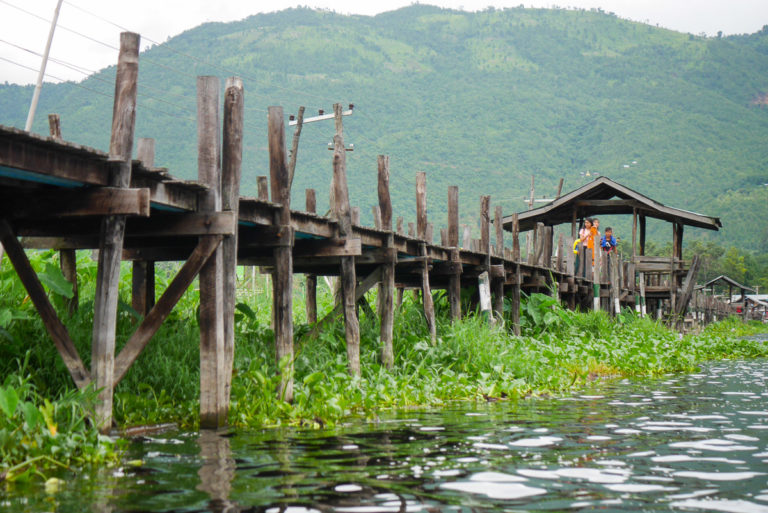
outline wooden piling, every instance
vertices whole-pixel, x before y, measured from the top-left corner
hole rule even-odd
[[[257,176],[258,199],[264,201],[269,201],[269,184],[267,176]]]
[[[132,306],[134,310],[142,316],[146,316],[155,304],[155,261],[135,260],[132,264]],[[136,157],[145,167],[150,168],[154,167],[155,153],[155,143],[154,139],[148,138],[139,138],[137,144]]]
[[[503,224],[503,211],[502,206],[498,205],[495,208],[494,223],[495,227],[496,243],[496,255],[502,258],[504,257]]]
[[[395,284],[395,268],[397,255],[394,246],[394,236],[392,232],[392,208],[389,187],[389,157],[384,155],[379,155],[377,160],[378,168],[378,191],[380,220],[379,218],[380,229],[388,231],[386,244],[387,260],[382,266],[382,279],[379,290],[379,298],[381,322],[380,324],[381,358],[383,365],[388,368],[392,367],[394,362],[393,345],[393,326],[394,322],[393,299]]]
[[[512,288],[511,309],[511,318],[514,334],[520,336],[520,294],[522,279],[521,275],[520,260],[519,225],[518,215],[516,213],[512,215],[512,259],[514,263],[515,271],[515,282]]]
[[[224,347],[224,302],[223,253],[220,246],[211,256],[201,270],[199,278],[200,298],[199,320],[200,330],[200,427],[213,429],[222,426],[226,420],[226,412],[222,403],[226,359]],[[198,108],[198,181],[209,188],[199,195],[199,212],[218,212],[222,206],[221,189],[219,102],[220,81],[216,76],[202,76],[197,78]]]
[[[305,293],[307,322],[314,325],[317,321],[317,302],[316,298],[317,288],[317,276],[314,274],[306,274]],[[316,191],[313,189],[306,189],[305,194],[305,198],[306,204],[305,208],[307,212],[316,213]]]
[[[458,196],[459,192],[457,186],[450,186],[448,189],[448,218],[447,241],[449,247],[451,247],[451,262],[458,267],[450,276],[449,281],[449,287],[448,291],[450,308],[450,317],[452,322],[461,319],[461,288],[460,273],[461,269],[459,249],[459,217]]]
[[[356,273],[353,256],[342,256],[341,261],[341,268],[342,298],[345,323],[345,331],[349,369],[352,375],[360,375],[360,341],[359,324],[355,304]],[[336,218],[338,222],[339,238],[349,238],[352,234],[352,219],[350,207],[346,173],[346,154],[343,137],[339,128],[341,123],[342,115],[342,105],[337,103],[333,105],[337,128],[337,133],[334,140],[333,176],[335,207]]]
[[[426,191],[426,172],[417,172],[416,177],[416,235],[419,239],[424,240],[426,239],[427,226],[427,214]]]
[[[79,301],[79,296],[76,263],[76,250],[72,249],[62,249],[60,252],[60,267],[65,279],[72,284],[73,296],[66,300],[68,314],[72,316],[78,307]],[[62,140],[60,118],[58,114],[48,114],[50,136],[56,140]],[[2,246],[0,246],[0,260],[2,260]]]
[[[427,244],[423,242],[419,244],[420,251],[420,255],[423,259],[421,272],[422,278],[422,298],[425,316],[430,335],[430,339],[433,344],[436,343],[436,323],[434,306],[429,279],[429,266],[427,248]]]
[[[237,77],[229,77],[225,83],[222,148],[222,210],[232,212],[235,219],[238,220],[242,161],[244,114],[244,93],[242,80]],[[219,388],[220,423],[227,423],[231,387],[235,342],[235,315],[237,280],[238,227],[236,222],[234,234],[225,236],[221,244],[223,264],[224,322],[224,354],[225,358],[223,374],[224,386]]]
[[[106,216],[101,223],[96,291],[94,302],[94,316],[91,369],[95,389],[100,390],[96,407],[96,424],[103,433],[111,430],[116,327],[119,278],[126,220],[125,216]],[[124,32],[120,36],[120,47],[116,78],[112,126],[109,156],[115,162],[109,185],[126,189],[130,184],[132,154],[135,122],[138,67],[139,34]]]
[[[274,249],[273,296],[275,331],[276,357],[280,370],[281,380],[278,397],[291,402],[293,398],[293,317],[292,313],[293,269],[292,247],[293,243],[293,230],[291,225],[289,173],[286,162],[285,131],[283,109],[278,106],[269,106],[268,111],[268,139],[270,170],[271,199],[280,203],[281,207],[276,214],[275,224],[278,228],[279,243]]]

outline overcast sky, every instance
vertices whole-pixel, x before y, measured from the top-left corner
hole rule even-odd
[[[59,24],[54,37],[46,81],[79,80],[91,72],[116,63],[116,51],[93,40],[117,47],[120,26],[142,34],[142,47],[163,40],[207,21],[233,21],[258,12],[279,10],[297,5],[295,0],[270,0],[268,9],[259,6],[268,3],[239,0],[133,0],[129,1],[81,0],[65,0],[60,11]],[[521,0],[510,1],[480,0],[433,0],[426,3],[470,11],[483,9],[488,6],[501,7],[524,5],[528,7],[549,7],[553,6],[587,8],[600,7],[621,17],[694,34],[706,33],[711,36],[722,30],[725,35],[755,32],[768,23],[768,0],[565,0],[561,2]],[[0,82],[28,84],[35,81],[57,0],[0,0]],[[303,0],[308,6],[331,9],[337,12],[371,15],[411,4],[409,0]]]

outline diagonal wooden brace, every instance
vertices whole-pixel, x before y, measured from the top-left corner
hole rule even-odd
[[[117,356],[115,360],[114,381],[115,386],[124,377],[127,371],[157,331],[174,307],[223,239],[223,235],[201,236],[198,245],[165,291]]]
[[[49,300],[44,289],[7,220],[1,219],[0,224],[0,241],[3,245],[18,275],[40,315],[43,322],[77,387],[81,389],[87,387],[90,382],[90,374],[84,365],[66,329]]]

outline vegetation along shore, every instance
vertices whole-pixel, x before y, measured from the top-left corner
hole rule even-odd
[[[297,315],[294,402],[279,401],[276,394],[279,378],[270,323],[271,289],[262,277],[244,279],[239,289],[236,322],[237,334],[230,425],[242,429],[282,426],[327,427],[353,415],[374,419],[382,409],[439,405],[458,400],[480,401],[521,400],[565,392],[602,379],[694,371],[701,362],[714,359],[768,357],[768,344],[739,337],[768,330],[765,325],[730,319],[708,326],[703,332],[683,336],[654,321],[638,318],[628,311],[614,320],[602,312],[576,313],[563,309],[554,298],[534,293],[521,306],[522,336],[514,336],[504,320],[492,326],[480,315],[471,315],[451,325],[448,320],[448,303],[441,293],[435,294],[440,337],[433,345],[420,307],[409,293],[396,316],[394,340],[395,364],[390,371],[380,364],[377,317],[361,315],[361,377],[348,375],[342,321],[331,323],[314,333],[302,318],[303,288],[299,282],[294,298]],[[77,391],[11,265],[5,260],[0,268],[0,466],[0,482],[42,478],[59,469],[119,462],[121,440],[99,435],[89,419],[96,395],[94,390]],[[173,421],[183,429],[196,429],[199,407],[198,291],[190,289],[114,394],[117,427]],[[88,365],[96,265],[84,251],[78,255],[81,307],[68,317],[66,300],[72,290],[62,276],[54,252],[30,253],[30,257]],[[129,273],[125,271],[119,310],[119,344],[124,342],[139,317],[130,307]],[[330,310],[333,300],[329,286],[318,289],[319,310]],[[158,271],[157,288],[165,288],[170,273]]]

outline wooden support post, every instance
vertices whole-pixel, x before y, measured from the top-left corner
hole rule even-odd
[[[646,233],[646,219],[645,215],[640,214],[639,217],[639,239],[638,252],[640,256],[645,255]]]
[[[563,185],[564,181],[564,178],[560,178],[559,181],[557,190],[556,194],[555,199],[558,199],[561,195]]]
[[[593,309],[596,311],[600,310],[601,305],[600,296],[602,271],[600,253],[599,248],[597,251],[593,248],[592,252],[588,252],[587,259],[593,258],[591,268],[592,270],[591,277],[593,284],[593,289],[594,293],[593,300]]]
[[[426,191],[426,172],[418,172],[416,175],[416,229],[417,227],[416,235],[419,239],[424,240],[426,239],[427,226],[427,214]]]
[[[458,186],[450,186],[448,189],[448,218],[447,241],[449,247],[451,247],[451,261],[455,264],[460,264],[459,245],[459,227]],[[448,291],[450,308],[450,317],[452,322],[461,319],[461,288],[460,273],[456,272],[449,277],[449,287]]]
[[[224,395],[226,359],[224,345],[224,304],[223,253],[220,247],[211,256],[201,270],[199,277],[200,301],[199,319],[200,329],[200,426],[205,429],[223,426],[226,420],[226,410],[222,400]],[[208,186],[208,190],[201,194],[198,207],[200,212],[215,212],[222,209],[221,184],[219,101],[220,82],[216,76],[200,76],[197,80],[198,103],[197,107],[198,123],[198,181]]]
[[[490,240],[490,196],[481,196],[480,228],[481,234],[480,241],[481,239],[481,246],[480,251],[486,254],[486,270],[489,270],[491,253]]]
[[[316,298],[317,290],[317,276],[314,274],[307,274],[305,288],[307,322],[314,325],[317,321],[317,302]],[[307,212],[316,213],[316,193],[314,189],[306,189],[305,194],[306,206],[305,208]]]
[[[257,179],[258,195],[258,199],[264,201],[269,201],[269,184],[267,176],[258,176]]]
[[[351,222],[353,226],[361,225],[360,224],[360,208],[356,206],[352,207],[351,208]]]
[[[403,222],[404,220],[402,216],[398,216],[397,219],[396,226],[396,230],[397,234],[402,235],[404,234],[403,227]]]
[[[522,278],[521,276],[520,259],[519,228],[519,223],[518,216],[516,213],[512,215],[512,259],[515,263],[515,283],[512,289],[512,293],[511,316],[514,334],[520,336],[520,294]]]
[[[94,303],[94,317],[91,366],[92,378],[96,389],[100,390],[96,407],[96,424],[101,432],[107,432],[111,430],[115,347],[119,278],[125,228],[126,216],[106,216],[101,222],[97,279]],[[132,154],[135,122],[138,69],[139,34],[125,32],[120,34],[120,49],[118,61],[109,156],[114,165],[109,186],[126,188],[130,185]]]
[[[637,240],[638,218],[638,212],[637,208],[633,208],[632,229],[632,261],[634,262],[638,254],[637,249]]]
[[[443,247],[449,247],[448,242],[448,233],[447,229],[441,227],[440,232],[440,245]]]
[[[504,257],[503,224],[503,211],[502,206],[498,205],[495,208],[495,212],[494,221],[496,236],[496,255],[502,258]]]
[[[60,268],[66,280],[72,284],[73,296],[66,301],[68,313],[71,317],[78,308],[79,300],[79,296],[76,265],[76,250],[72,249],[64,249],[60,251]],[[60,118],[58,114],[48,114],[50,136],[55,140],[62,140]],[[0,260],[2,260],[2,245],[0,245]]]
[[[433,235],[434,227],[433,223],[427,223],[424,240],[429,244],[433,244]]]
[[[222,210],[233,212],[235,219],[238,219],[242,161],[244,114],[243,81],[237,77],[231,77],[226,80],[224,101],[222,150]],[[223,387],[219,388],[220,423],[227,423],[229,407],[235,344],[235,313],[237,282],[237,256],[238,226],[236,222],[234,234],[225,236],[221,245],[223,264],[223,296],[224,352]]]
[[[273,250],[274,259],[273,284],[273,300],[275,331],[276,357],[281,378],[277,397],[290,402],[293,398],[293,317],[292,313],[293,267],[293,258],[292,254],[293,238],[290,214],[290,177],[286,162],[286,153],[283,108],[271,105],[268,109],[268,138],[271,194],[273,201],[281,203],[281,208],[276,212],[275,223],[280,233],[280,243]]]
[[[374,227],[379,230],[382,230],[382,216],[381,207],[378,205],[373,205],[372,208],[372,212],[374,223]]]
[[[563,266],[564,262],[564,254],[566,250],[564,247],[564,238],[561,232],[558,237],[557,254],[555,266],[555,270],[558,272],[564,272]]]
[[[462,248],[467,250],[471,250],[472,246],[471,241],[472,241],[471,234],[471,227],[468,225],[463,225]]]
[[[305,108],[304,106],[300,106],[298,112],[296,126],[293,137],[292,144],[288,166],[289,178],[288,183],[289,189],[292,187],[297,159],[300,137],[303,125],[303,120]]]
[[[132,308],[142,316],[146,316],[155,304],[155,261],[150,261],[137,260],[132,263]],[[155,143],[154,139],[148,138],[139,138],[137,142],[137,148],[136,155],[145,167],[150,168],[154,166],[155,154]]]
[[[423,306],[431,341],[434,345],[437,339],[436,334],[436,323],[434,306],[429,279],[429,263],[427,257],[427,253],[426,242],[419,243],[420,254],[423,258],[422,269],[422,296]]]
[[[621,262],[616,252],[612,251],[607,256],[606,262],[610,273],[610,292],[609,296],[610,304],[609,311],[614,317],[621,313],[620,305],[621,283],[619,269]],[[598,253],[604,253],[601,249]]]
[[[489,272],[486,270],[481,273],[478,278],[478,290],[480,302],[480,309],[482,314],[488,319],[492,325],[494,321],[491,311],[491,300],[490,285]]]
[[[412,237],[416,237],[415,227],[414,223],[410,222],[408,222],[408,236]]]
[[[360,375],[360,341],[359,324],[355,304],[356,271],[353,256],[341,257],[341,269],[342,299],[345,324],[345,331],[349,369],[352,375]],[[333,176],[336,220],[337,218],[340,238],[346,238],[352,236],[352,220],[346,174],[346,153],[343,137],[340,130],[342,115],[342,105],[337,103],[333,105],[337,128],[337,133],[334,140]]]
[[[393,298],[395,283],[395,267],[397,258],[394,246],[394,236],[392,232],[392,208],[389,187],[389,157],[384,155],[379,155],[377,160],[378,168],[378,192],[380,217],[379,221],[381,229],[389,232],[386,243],[388,261],[382,265],[382,279],[379,290],[379,300],[381,321],[380,325],[381,353],[381,361],[386,368],[392,368],[394,362],[393,345],[393,325],[394,321]]]

